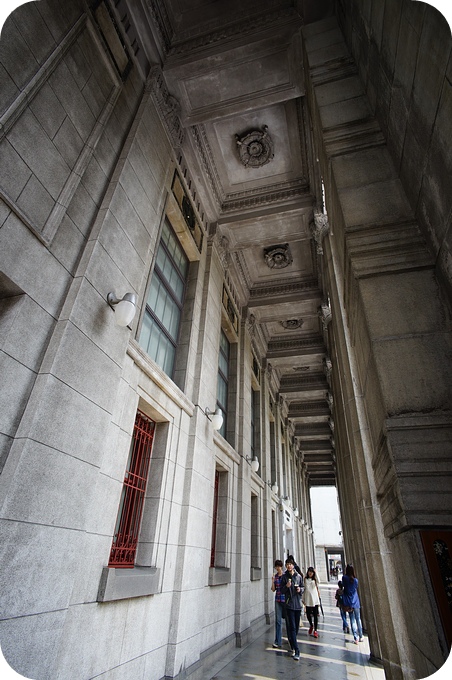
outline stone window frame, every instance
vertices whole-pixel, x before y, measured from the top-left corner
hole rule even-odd
[[[162,527],[161,517],[164,510],[164,488],[166,475],[165,471],[170,453],[172,421],[168,420],[168,415],[157,411],[158,405],[153,406],[140,396],[136,410],[140,410],[156,422],[150,466],[134,567],[126,568],[103,567],[101,574],[97,597],[97,602],[101,603],[136,597],[152,595],[160,593],[162,588],[162,569],[157,566],[159,545],[166,545],[167,536],[160,534]],[[135,340],[128,351],[140,368],[146,370],[145,357],[142,349],[137,344]],[[167,388],[175,396],[171,388],[171,380],[160,370],[160,375],[162,386],[166,377],[168,383]],[[180,408],[187,410],[188,404],[184,395],[179,393]]]
[[[237,446],[237,432],[238,428],[237,423],[238,395],[238,376],[239,348],[238,337],[233,326],[223,307],[221,313],[221,322],[220,333],[223,333],[229,342],[228,385],[226,423],[225,429],[220,432],[226,441],[234,448]],[[218,346],[218,358],[220,355],[220,340]],[[217,407],[221,406],[217,398]]]
[[[217,498],[214,491],[212,502],[212,543],[215,539],[215,557],[214,564],[210,563],[209,570],[208,586],[212,586],[223,585],[231,583],[231,558],[232,524],[231,520],[232,514],[232,491],[231,486],[233,476],[228,466],[216,459],[215,464],[215,478],[218,474],[218,485]],[[215,506],[216,504],[216,519],[214,516]],[[215,529],[215,538],[213,535]]]
[[[186,297],[190,272],[190,260],[181,242],[173,228],[169,219],[165,216],[162,222],[158,240],[156,246],[153,265],[149,276],[143,301],[138,337],[141,345],[141,337],[143,330],[143,325],[145,318],[150,318],[161,330],[163,335],[174,348],[174,359],[172,367],[171,374],[166,373],[172,380],[178,366],[177,355],[181,337],[181,329],[184,319],[184,309],[186,309]],[[148,303],[148,299],[151,286],[156,277],[160,283],[164,291],[171,299],[180,310],[180,315],[177,333],[177,337],[172,337],[169,331],[164,327],[162,323]],[[182,299],[178,300],[173,288],[162,273],[156,270],[157,260],[161,248],[163,250],[174,267],[174,270],[179,278],[183,283],[183,288]],[[169,229],[170,234],[176,241],[182,252],[185,256],[187,268],[185,273],[181,271],[177,264],[173,259],[163,239],[164,229]],[[166,372],[166,368],[161,367]]]
[[[250,500],[250,581],[260,580],[262,576],[261,522],[261,498],[259,493],[251,489]]]

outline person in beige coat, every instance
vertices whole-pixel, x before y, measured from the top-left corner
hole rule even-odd
[[[318,607],[320,603],[319,584],[319,580],[314,568],[309,566],[304,581],[304,591],[302,601],[306,608],[306,613],[310,627],[308,633],[318,639]]]

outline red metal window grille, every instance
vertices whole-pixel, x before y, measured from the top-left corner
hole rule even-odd
[[[218,470],[216,470],[215,475],[214,500],[213,514],[212,529],[211,554],[210,566],[213,567],[215,566],[216,536],[217,528],[219,488],[219,480],[220,474]]]
[[[155,423],[144,414],[138,411],[136,417],[130,452],[124,482],[112,546],[108,566],[119,568],[133,568],[137,547],[150,461],[155,428]]]

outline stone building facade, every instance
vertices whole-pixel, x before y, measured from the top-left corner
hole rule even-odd
[[[353,562],[359,577],[364,619],[372,653],[390,680],[425,678],[443,665],[452,643],[450,556],[452,550],[451,267],[451,35],[445,19],[428,5],[401,0],[284,1],[179,3],[175,0],[42,0],[21,5],[6,21],[0,39],[0,237],[1,647],[13,669],[37,680],[202,678],[208,664],[236,645],[243,645],[272,622],[273,598],[269,585],[274,560],[292,552],[303,569],[315,560],[309,493],[311,485],[337,484],[346,560]],[[126,293],[135,314],[118,326]]]

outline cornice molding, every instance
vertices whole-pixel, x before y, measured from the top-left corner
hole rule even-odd
[[[251,288],[250,293],[250,300],[262,299],[279,296],[284,297],[290,294],[294,294],[302,292],[311,292],[318,290],[318,282],[315,278],[311,280],[303,281],[278,281],[270,285],[262,285]]]
[[[347,228],[346,238],[347,250],[350,257],[354,275],[358,278],[380,275],[384,272],[397,272],[415,269],[434,267],[434,258],[428,249],[424,238],[417,223],[411,220],[401,220],[400,222],[376,226],[362,225]]]
[[[170,48],[174,33],[166,9],[165,4],[156,0],[146,0],[146,4],[150,13],[151,17],[159,35],[164,53],[167,54]]]
[[[323,338],[320,336],[312,336],[314,337],[292,339],[273,341],[269,342],[269,352],[296,350],[298,349],[317,348],[321,351],[324,346]]]
[[[292,388],[301,387],[299,388],[317,386],[324,390],[327,386],[325,375],[320,373],[316,373],[308,376],[297,376],[283,377],[281,380],[281,390],[288,388]]]
[[[206,132],[203,124],[191,126],[190,130],[196,147],[202,162],[202,166],[216,204],[220,211],[224,198],[224,194],[221,188],[221,182],[213,159],[213,155],[208,141]]]
[[[309,188],[305,179],[301,179],[270,185],[256,189],[226,195],[221,207],[222,213],[241,212],[269,205],[285,203],[304,196],[309,197]]]
[[[189,31],[179,33],[176,43],[168,51],[168,57],[175,58],[212,48],[218,44],[228,43],[251,34],[271,29],[274,33],[275,25],[282,26],[286,25],[293,26],[295,21],[301,26],[301,17],[292,7],[271,12],[240,17],[237,21],[226,26],[218,28],[218,20],[202,24],[203,35],[192,36]],[[154,5],[156,0],[147,0]]]

